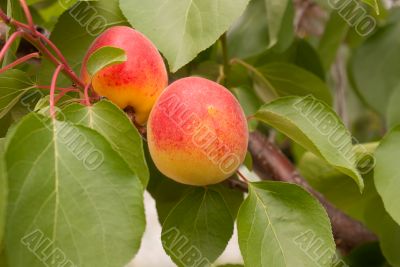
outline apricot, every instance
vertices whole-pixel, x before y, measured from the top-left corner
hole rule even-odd
[[[92,86],[94,91],[99,95],[107,98],[118,106],[123,109],[130,107],[134,108],[136,122],[142,125],[146,123],[150,112],[156,100],[168,84],[168,77],[165,65],[161,56],[157,49],[148,38],[139,32],[129,27],[123,26],[116,26],[110,28],[100,35],[93,43],[89,49],[84,59],[81,73],[81,77],[88,83],[92,77]],[[114,65],[107,67],[90,77],[86,69],[86,64],[88,59],[93,52],[104,46],[111,46],[120,48],[126,51],[127,59],[124,63]]]
[[[201,186],[218,183],[231,176],[245,159],[248,143],[248,130],[246,118],[240,105],[233,95],[224,87],[216,83],[202,78],[191,77],[176,81],[164,90],[151,112],[147,126],[149,151],[156,166],[166,176],[178,182],[190,185]]]

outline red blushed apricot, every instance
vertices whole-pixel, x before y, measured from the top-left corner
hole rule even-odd
[[[150,153],[154,162],[160,171],[169,178],[181,183],[200,186],[218,183],[231,176],[245,159],[248,143],[248,131],[247,122],[243,110],[233,95],[224,87],[211,81],[201,78],[192,77],[179,80],[170,85],[161,95],[157,101],[150,115],[147,127],[148,131],[148,142]]]
[[[89,49],[84,59],[82,68],[81,75],[85,82],[89,82],[90,78],[86,68],[86,64],[88,59],[93,52],[104,46],[111,46],[120,48],[126,51],[127,61],[123,63],[107,67],[96,74],[92,77],[92,85],[95,92],[101,96],[105,97],[123,109],[129,106],[135,110],[136,121],[140,124],[145,124],[148,118],[150,112],[156,100],[168,84],[168,75],[162,58],[157,49],[148,38],[139,32],[129,27],[123,26],[116,26],[110,28],[100,35],[93,43]]]

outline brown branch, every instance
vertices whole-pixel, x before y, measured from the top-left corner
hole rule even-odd
[[[259,175],[261,179],[270,179],[278,181],[293,183],[299,185],[316,197],[325,208],[331,221],[333,232],[337,246],[344,253],[348,253],[354,248],[365,243],[376,241],[377,237],[367,229],[359,222],[351,218],[335,207],[320,193],[313,189],[309,184],[298,172],[295,167],[276,145],[270,142],[267,137],[258,132],[250,134],[249,149],[253,157],[254,171]]]

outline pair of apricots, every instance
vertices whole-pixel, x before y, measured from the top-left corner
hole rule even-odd
[[[136,122],[143,125],[147,123],[148,143],[150,154],[158,169],[166,176],[178,182],[191,185],[201,186],[218,183],[231,176],[244,160],[246,154],[248,142],[248,131],[246,118],[240,105],[234,96],[224,87],[209,80],[197,77],[184,78],[175,82],[168,86],[168,75],[163,59],[157,49],[148,38],[139,32],[131,28],[123,26],[117,26],[108,29],[95,40],[89,49],[83,63],[81,76],[87,82],[92,82],[93,90],[99,95],[107,98],[122,109],[129,107],[134,109]],[[90,77],[86,69],[86,62],[92,53],[104,46],[113,46],[125,50],[127,57],[126,62],[107,67]]]

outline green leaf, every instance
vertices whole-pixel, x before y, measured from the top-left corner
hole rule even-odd
[[[147,189],[156,202],[156,207],[158,215],[159,220],[162,225],[170,212],[174,207],[187,192],[193,189],[194,187],[178,183],[168,178],[159,171],[155,165],[153,161],[149,152],[147,144],[146,144],[144,149],[150,172],[150,178],[149,183]]]
[[[375,154],[376,160],[375,175],[374,173],[375,184],[378,192],[382,198],[385,208],[397,223],[400,224],[400,211],[397,204],[400,200],[400,197],[398,193],[400,188],[400,171],[398,167],[398,158],[400,146],[400,127],[396,127],[389,133],[385,137],[381,142]]]
[[[16,105],[22,96],[28,91],[35,88],[34,82],[30,80],[29,76],[25,73],[19,70],[11,69],[0,74],[0,118],[4,117],[11,109],[12,107]]]
[[[71,8],[65,11],[59,18],[51,34],[51,39],[57,46],[66,58],[73,69],[78,73],[80,72],[82,61],[89,47],[96,37],[100,34],[107,28],[111,26],[122,25],[127,25],[126,21],[119,8],[119,0],[99,0],[97,1],[79,1]],[[39,80],[41,84],[47,84],[51,78],[54,71],[54,64],[48,61],[44,61],[39,72]],[[57,85],[62,86],[71,86],[71,81],[62,74]]]
[[[290,95],[305,96],[310,94],[328,104],[332,104],[332,98],[330,90],[322,80],[315,75],[303,69],[291,64],[283,63],[272,63],[257,68],[269,84],[268,86],[277,92],[279,96],[286,96]]]
[[[386,117],[387,125],[389,129],[400,124],[400,105],[398,104],[400,100],[400,83],[395,89],[392,94],[388,104],[387,105]]]
[[[149,173],[144,155],[142,138],[138,131],[123,111],[109,101],[101,101],[90,107],[77,104],[67,106],[63,111],[63,114],[68,121],[91,128],[103,135],[112,146],[115,151],[123,158],[128,165],[139,177],[145,188],[149,179]]]
[[[243,163],[244,167],[245,165],[247,169],[251,171],[253,171],[253,160],[252,156],[250,152],[247,152],[246,154],[245,161]]]
[[[211,46],[231,25],[244,11],[249,1],[249,0],[172,0],[168,1],[162,0],[120,0],[121,9],[131,25],[149,37],[155,44],[167,59],[172,72],[175,72],[192,60],[200,52]]]
[[[8,263],[6,262],[8,262],[6,257],[5,252],[4,250],[0,250],[0,266],[5,267],[9,267]]]
[[[34,111],[41,114],[51,114],[49,113],[50,105],[50,95],[45,95],[45,96],[39,99],[33,109],[33,111]],[[77,93],[74,98],[72,94],[71,93],[71,97],[69,94],[65,95],[57,101],[56,106],[60,108],[62,108],[66,106],[71,105],[71,103],[76,103],[76,99],[80,97]]]
[[[276,51],[276,49],[268,49],[263,53],[255,57],[248,59],[248,62],[251,62],[253,66],[259,67],[272,63],[286,63],[293,64],[307,71],[312,73],[318,77],[322,80],[325,80],[325,71],[318,53],[314,47],[306,40],[302,39],[296,39],[288,49],[284,51]]]
[[[8,129],[12,123],[12,118],[10,113],[4,116],[4,117],[0,119],[0,138],[1,138],[5,137],[6,133],[7,133]]]
[[[295,51],[293,54],[293,58],[292,60],[295,65],[303,69],[304,69],[321,79],[319,80],[325,81],[326,77],[325,71],[322,60],[324,60],[320,56],[317,50],[307,41],[303,39],[299,39],[294,42],[291,49]]]
[[[143,188],[138,178],[119,155],[112,148],[105,138],[93,130],[66,122],[55,121],[36,114],[30,114],[23,119],[7,137],[6,161],[9,180],[9,205],[7,227],[13,230],[6,233],[6,251],[10,266],[21,267],[41,267],[49,264],[53,260],[62,263],[77,266],[123,266],[129,262],[138,250],[145,226],[143,199]]]
[[[382,115],[385,115],[387,111],[387,104],[391,98],[393,92],[400,84],[400,76],[398,71],[400,68],[400,23],[389,25],[379,30],[372,36],[360,47],[354,53],[350,67],[352,79],[358,92],[366,103],[372,107]]]
[[[386,211],[382,202],[381,198],[377,195],[375,199],[371,200],[369,204],[369,208],[365,215],[367,222],[368,227],[374,231],[378,235],[381,249],[386,259],[390,264],[390,265],[395,267],[400,266],[400,256],[398,252],[398,248],[400,243],[400,227]]]
[[[0,5],[1,5],[4,11],[6,11],[7,15],[12,18],[18,21],[22,21],[26,22],[26,20],[18,0],[4,0]],[[16,53],[18,49],[20,43],[20,39],[16,39],[10,48],[5,55],[2,64],[0,64],[0,66],[5,66],[11,63],[15,60],[16,60]],[[15,27],[7,27],[6,30],[6,39],[7,39],[16,31]]]
[[[270,40],[269,47],[271,47],[278,43],[281,31],[284,27],[285,19],[285,15],[286,11],[292,3],[290,0],[265,0],[266,7],[267,13],[268,28],[269,36]],[[291,21],[290,24],[293,24],[293,21]]]
[[[72,7],[75,3],[80,0],[63,0],[55,2],[51,0],[34,0],[31,2],[41,2],[34,6],[35,7],[30,7],[32,13],[32,10],[37,11],[33,15],[37,13],[36,17],[40,17],[43,22],[43,24],[34,17],[34,21],[39,25],[45,28],[51,32],[58,19],[68,8]]]
[[[169,214],[163,224],[162,237],[163,247],[167,253],[178,266],[209,266],[205,263],[213,263],[224,250],[233,233],[234,222],[236,217],[237,211],[242,201],[242,194],[227,188],[221,185],[206,187],[195,187],[184,196],[175,206]],[[184,241],[184,250],[181,242]]]
[[[362,2],[363,2],[374,8],[375,11],[379,16],[380,12],[379,5],[377,1],[378,0],[362,0]]]
[[[321,59],[323,63],[324,68],[328,71],[335,60],[337,56],[338,51],[348,32],[349,26],[345,19],[337,12],[331,12],[330,18],[327,23],[322,37],[319,43],[318,47],[318,51]]]
[[[321,159],[310,152],[306,152],[299,163],[298,168],[303,177],[307,180],[314,189],[321,193],[336,207],[352,217],[362,222],[365,222],[364,213],[369,207],[371,199],[375,198],[377,194],[373,184],[373,172],[363,176],[365,187],[363,194],[360,194],[359,190],[352,180],[350,180],[348,176],[338,171]]]
[[[238,216],[238,226],[239,244],[246,266],[263,266],[286,267],[297,266],[318,267],[331,266],[332,257],[335,253],[335,244],[333,238],[329,219],[323,207],[308,193],[297,185],[273,182],[250,183],[248,197],[240,208]],[[315,243],[318,243],[318,255],[313,254],[316,250]]]
[[[290,46],[294,38],[293,20],[294,15],[292,1],[283,1],[284,3],[276,1],[277,5],[275,5],[274,1],[266,0],[252,0],[243,15],[235,22],[228,32],[228,51],[231,57],[246,58],[256,55],[271,47],[275,50],[284,50]],[[283,11],[282,17],[268,17],[275,12],[279,12]]]
[[[6,170],[4,162],[4,155],[5,139],[1,137],[0,142],[0,254],[2,249],[3,238],[5,223],[6,214],[7,200],[7,196],[8,190],[7,181]]]
[[[310,96],[302,98],[298,97],[288,97],[282,98],[265,105],[256,113],[255,118],[268,124],[285,134],[306,149],[310,151],[340,171],[354,179],[361,191],[364,186],[363,180],[357,169],[356,162],[356,154],[354,153],[351,134],[350,134],[334,111],[324,103]]]
[[[263,103],[262,102],[255,93],[253,88],[249,86],[244,85],[240,87],[235,87],[231,89],[241,105],[244,111],[246,116],[251,116],[261,107]],[[258,122],[253,120],[254,121],[248,121],[250,131],[254,131],[257,128]]]
[[[126,53],[123,49],[115,47],[107,46],[100,48],[92,53],[88,60],[87,65],[87,69],[90,75],[92,76],[104,68],[112,65],[122,63],[126,61],[127,59]]]
[[[228,50],[230,57],[245,58],[256,55],[266,50],[270,42],[268,34],[268,22],[266,18],[266,4],[265,0],[251,0],[243,15],[235,22],[227,33],[228,43]]]

